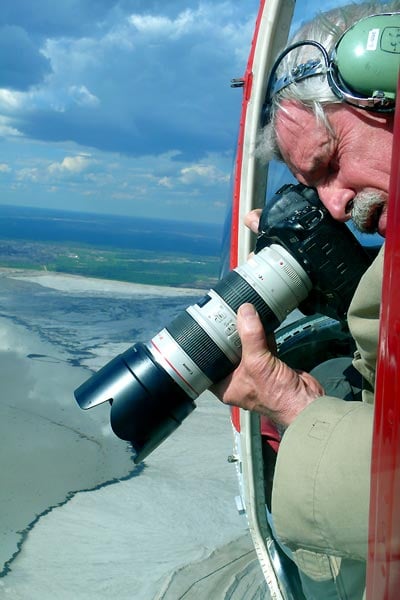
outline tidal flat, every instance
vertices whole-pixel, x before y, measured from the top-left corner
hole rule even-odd
[[[144,337],[188,303],[196,290],[146,286],[31,271],[0,270],[0,371],[3,395],[0,405],[1,464],[0,509],[1,556],[0,596],[20,600],[82,599],[173,600],[193,591],[198,599],[229,588],[232,598],[242,599],[242,584],[264,589],[263,578],[252,547],[245,517],[237,513],[235,500],[238,490],[235,467],[227,461],[233,445],[229,410],[206,391],[196,402],[197,408],[174,433],[142,463],[135,467],[129,444],[115,437],[110,428],[108,405],[83,412],[74,401],[73,390],[115,354],[126,349],[136,330]],[[232,591],[233,582],[238,589],[236,597]]]

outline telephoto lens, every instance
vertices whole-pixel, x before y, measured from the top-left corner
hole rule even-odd
[[[88,409],[105,402],[111,403],[111,426],[116,435],[132,444],[136,463],[140,462],[176,429],[194,409],[196,398],[213,384],[221,380],[234,370],[241,358],[241,344],[236,325],[237,310],[243,303],[253,303],[267,333],[274,331],[285,318],[308,297],[313,288],[320,290],[318,296],[331,305],[343,303],[343,288],[351,298],[360,277],[370,261],[357,241],[344,224],[335,223],[320,202],[314,189],[290,185],[278,191],[269,207],[270,221],[263,215],[261,220],[262,228],[257,242],[256,251],[246,263],[231,271],[212,289],[195,304],[188,307],[147,343],[138,343],[108,363],[75,391],[75,397],[81,408]],[[329,233],[332,225],[334,245],[342,248],[336,261]],[[318,285],[318,274],[329,273],[322,288]],[[335,294],[323,289],[325,285],[340,293]],[[342,263],[347,256],[348,265]]]

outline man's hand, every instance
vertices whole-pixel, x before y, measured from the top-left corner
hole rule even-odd
[[[261,218],[262,209],[254,209],[245,215],[244,219],[244,223],[252,232],[256,234],[258,233],[259,224],[260,216]]]
[[[237,326],[242,344],[242,357],[240,363],[234,372],[221,382],[212,386],[211,390],[223,403],[257,412],[268,417],[274,422],[287,427],[305,407],[324,393],[322,386],[309,373],[293,370],[275,356],[274,352],[275,348],[274,341],[267,338],[258,315],[251,304],[244,304],[239,308],[237,318]],[[259,221],[261,213],[261,209],[255,209],[247,214],[245,218],[245,225],[251,229],[254,233],[258,232]]]
[[[221,382],[212,386],[211,390],[224,403],[244,409],[254,411],[267,416],[276,423],[287,427],[304,408],[324,393],[322,386],[308,373],[291,369],[271,352],[262,324],[252,304],[243,304],[238,311],[237,325],[242,344],[242,359],[236,370]]]

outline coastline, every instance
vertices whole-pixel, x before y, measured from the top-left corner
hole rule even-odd
[[[108,295],[111,293],[117,293],[122,295],[149,296],[201,296],[203,291],[198,288],[173,287],[169,286],[152,285],[86,277],[82,276],[48,271],[40,271],[0,267],[0,277],[5,276],[13,279],[27,281],[56,290],[71,293],[87,293],[99,295]]]

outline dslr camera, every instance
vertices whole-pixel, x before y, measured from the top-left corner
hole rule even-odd
[[[335,221],[320,201],[315,190],[301,185],[288,184],[281,187],[262,212],[254,254],[243,264],[231,271],[212,289],[195,304],[188,307],[148,342],[135,344],[103,367],[75,391],[76,400],[82,409],[88,409],[108,401],[111,406],[110,417],[111,427],[117,436],[131,443],[135,452],[134,463],[139,463],[177,428],[196,407],[195,400],[204,391],[234,370],[241,358],[241,344],[236,325],[237,310],[243,303],[253,303],[260,317],[267,334],[275,330],[297,306],[306,314],[321,313],[339,320],[345,320],[348,307],[360,279],[371,262],[370,257],[345,224]]]

